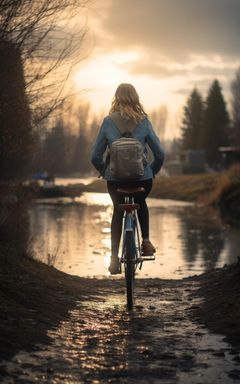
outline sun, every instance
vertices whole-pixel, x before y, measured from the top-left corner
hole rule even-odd
[[[73,87],[77,90],[81,91],[81,95],[83,92],[84,100],[89,102],[93,111],[98,113],[101,111],[105,111],[109,110],[111,103],[115,90],[119,83],[126,81],[126,73],[114,63],[110,55],[107,57],[97,57],[87,62],[76,71],[73,76]]]
[[[117,84],[123,81],[126,77],[126,72],[119,66],[115,64],[114,55],[104,55],[102,56],[98,56],[91,60],[85,63],[85,65],[80,68],[75,72],[73,80],[76,88],[82,89],[83,85],[92,88],[97,89],[107,87],[111,85]]]
[[[103,115],[109,111],[114,94],[117,87],[120,83],[130,83],[134,85],[139,93],[140,99],[147,113],[151,113],[152,110],[157,109],[162,105],[166,106],[170,115],[174,116],[177,110],[182,106],[183,98],[173,90],[177,87],[180,88],[182,87],[181,81],[178,85],[179,80],[165,79],[167,78],[157,79],[151,74],[146,74],[132,73],[129,70],[131,62],[135,62],[141,59],[137,52],[115,52],[104,54],[98,54],[82,63],[73,75],[73,86],[80,94],[85,102],[89,102],[92,112],[98,115]],[[177,136],[171,127],[175,123],[170,122],[167,136]]]

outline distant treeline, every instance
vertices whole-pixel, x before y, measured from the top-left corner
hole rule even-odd
[[[46,171],[52,174],[78,174],[82,175],[97,174],[90,162],[90,155],[91,149],[103,120],[103,116],[96,116],[90,112],[90,106],[87,104],[80,104],[76,102],[68,109],[67,113],[63,110],[59,118],[57,118],[52,128],[47,124],[45,129],[41,130],[41,134],[38,135],[37,140],[38,144],[36,152],[33,158],[32,172],[37,172]],[[166,107],[162,105],[151,113],[150,117],[158,134],[161,135],[165,128],[167,116],[167,111]]]
[[[38,137],[38,143],[32,164],[32,172],[37,172],[46,171],[52,174],[76,174],[87,175],[93,172],[93,169],[90,163],[90,153],[93,142],[96,136],[101,122],[101,118],[97,119],[93,116],[91,120],[89,119],[88,112],[88,106],[80,106],[74,114],[74,119],[71,115],[73,122],[67,120],[62,117],[58,118],[52,128],[46,128]]]
[[[214,169],[218,169],[220,162],[220,155],[219,148],[229,146],[240,146],[240,69],[238,69],[235,77],[230,84],[231,88],[231,94],[230,113],[228,110],[219,80],[214,80],[210,86],[205,101],[197,88],[194,88],[188,98],[183,110],[183,114],[180,128],[181,136],[178,140],[173,141],[172,145],[168,146],[171,150],[167,157],[170,158],[176,153],[180,151],[191,150],[204,150],[206,154],[206,160],[209,166]],[[89,111],[89,107],[80,105],[77,110],[71,109],[68,119],[58,119],[52,129],[47,129],[44,136],[39,139],[39,146],[37,154],[34,161],[34,171],[46,170],[51,173],[58,174],[76,173],[84,175],[94,172],[93,168],[90,163],[90,152],[103,118],[90,117]],[[158,134],[162,137],[165,128],[168,112],[165,106],[158,107],[160,108],[149,115]],[[72,124],[75,125],[75,130],[72,134]]]

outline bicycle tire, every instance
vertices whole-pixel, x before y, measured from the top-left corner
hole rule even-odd
[[[125,241],[126,241],[125,246],[125,273],[126,285],[127,301],[127,305],[128,309],[132,309],[134,304],[134,289],[135,267],[134,263],[135,255],[135,244],[133,235],[132,231],[127,231],[125,235],[126,236]]]

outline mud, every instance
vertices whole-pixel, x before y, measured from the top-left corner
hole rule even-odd
[[[109,279],[107,280],[84,280],[89,292],[85,292],[76,302],[75,308],[70,310],[67,317],[59,323],[58,327],[47,332],[51,343],[39,343],[29,352],[20,351],[11,360],[2,362],[0,367],[3,384],[52,383],[164,383],[200,384],[207,383],[234,383],[240,381],[240,373],[239,366],[240,356],[237,349],[223,341],[223,337],[212,334],[203,324],[197,314],[197,309],[202,307],[202,299],[197,293],[202,283],[193,279],[181,281],[141,280],[136,280],[136,300],[134,310],[128,312],[125,302],[125,288],[123,279]]]

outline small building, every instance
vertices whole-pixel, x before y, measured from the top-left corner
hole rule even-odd
[[[171,161],[166,161],[164,164],[164,169],[166,170],[167,174],[171,176],[174,175],[179,175],[183,173],[183,163],[179,160],[169,160]]]
[[[227,147],[221,147],[218,149],[220,153],[221,157],[221,165],[223,169],[227,169],[233,165],[236,164],[240,165],[240,146],[235,146],[237,147],[231,146]]]
[[[207,169],[206,156],[206,154],[204,150],[188,150],[184,153],[183,168],[183,173],[186,174],[192,174],[205,173]]]

